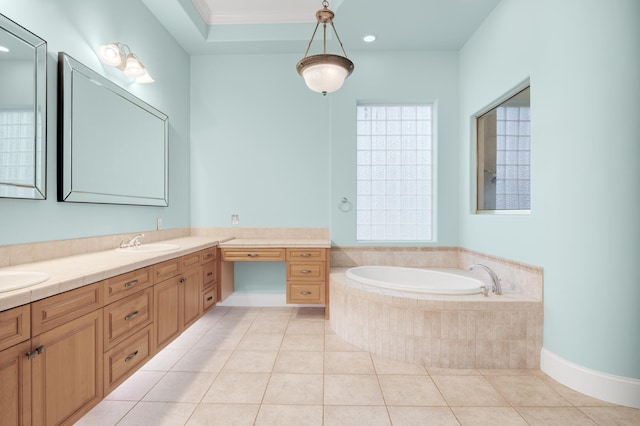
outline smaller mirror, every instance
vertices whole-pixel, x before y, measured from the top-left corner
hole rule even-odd
[[[9,19],[0,13],[0,197],[13,198],[46,199],[46,66],[47,46],[45,41]]]
[[[530,123],[530,89],[527,85],[524,89],[519,87],[488,109],[476,116],[477,153],[477,212],[505,212],[510,213],[529,212],[531,208],[530,150],[531,146]]]

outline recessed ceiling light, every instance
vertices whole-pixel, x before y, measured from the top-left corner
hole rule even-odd
[[[0,45],[0,52],[1,52],[5,53],[10,51],[7,47]]]
[[[364,42],[369,43],[374,42],[376,40],[376,36],[371,34],[363,36],[363,40]]]

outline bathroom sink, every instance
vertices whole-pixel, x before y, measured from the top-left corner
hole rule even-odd
[[[147,244],[143,244],[136,246],[115,249],[116,252],[135,253],[146,253],[165,252],[177,250],[181,247],[177,244],[167,243],[149,243]]]
[[[5,292],[20,289],[41,283],[49,279],[49,275],[41,272],[19,271],[9,271],[5,272],[0,272],[0,292]]]

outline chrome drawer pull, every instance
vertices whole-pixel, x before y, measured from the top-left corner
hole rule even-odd
[[[135,280],[128,282],[124,284],[124,287],[127,288],[135,286],[138,284],[138,280]]]
[[[313,272],[310,270],[301,270],[300,272],[304,274],[307,274]]]
[[[138,356],[139,351],[137,349],[136,351],[132,353],[125,358],[125,362],[128,362],[134,359]]]
[[[209,296],[206,300],[207,301],[211,301],[213,298],[213,296]]]
[[[312,293],[309,291],[301,291],[300,294],[303,295],[309,295]]]
[[[124,319],[126,321],[130,320],[138,316],[139,311],[135,311],[125,316]]]

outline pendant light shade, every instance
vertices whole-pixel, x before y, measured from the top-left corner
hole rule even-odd
[[[328,9],[328,3],[326,0],[322,2],[323,8],[316,13],[317,22],[306,52],[304,57],[297,64],[297,71],[304,79],[307,86],[312,90],[325,95],[337,91],[343,84],[346,78],[354,71],[354,63],[346,57],[346,53],[333,23],[334,13]],[[326,53],[326,24],[330,24],[342,49],[344,56]],[[307,56],[312,43],[318,28],[322,22],[323,28],[323,50],[322,54]]]
[[[325,94],[337,91],[343,84],[346,78],[350,75],[354,68],[353,63],[345,57],[329,54],[320,54],[303,58],[297,65],[298,72],[304,79],[307,86],[312,90],[316,92]]]

